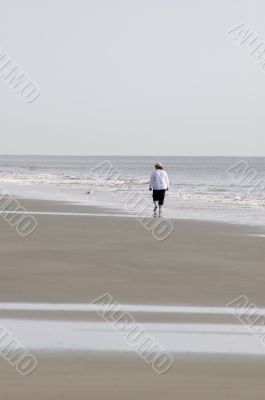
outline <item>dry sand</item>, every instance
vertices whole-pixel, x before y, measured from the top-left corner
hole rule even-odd
[[[52,215],[38,215],[38,230],[29,238],[21,238],[4,220],[0,219],[0,247],[1,251],[0,284],[0,302],[23,302],[88,303],[107,291],[120,303],[145,304],[173,304],[215,306],[223,307],[230,301],[243,294],[259,307],[265,307],[265,269],[264,264],[265,254],[264,237],[248,236],[263,232],[261,228],[202,222],[184,221],[174,221],[174,234],[165,241],[159,242],[134,219],[96,216],[91,217]],[[3,359],[0,363],[0,370],[2,378],[1,391],[3,400],[30,399],[102,399],[106,397],[116,399],[177,399],[240,399],[263,399],[265,390],[265,357],[199,356],[185,356],[177,357],[173,368],[161,376],[157,374],[137,356],[83,353],[57,354],[40,353],[38,369],[29,377],[22,377]],[[27,210],[69,212],[98,212],[91,208],[43,201],[21,200]],[[16,312],[1,312],[1,317],[14,317]],[[216,318],[207,316],[205,321],[214,322]],[[188,317],[182,316],[180,321],[186,321]],[[228,323],[232,323],[231,317],[226,317]],[[66,318],[79,318],[72,314]]]

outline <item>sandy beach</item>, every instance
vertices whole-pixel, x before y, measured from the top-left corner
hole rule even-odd
[[[265,400],[265,121],[263,108],[265,88],[265,1],[239,1],[105,0],[49,1],[43,2],[14,0],[1,3],[0,87],[1,120],[0,189],[0,400]]]
[[[264,232],[262,228],[206,222],[174,221],[174,233],[165,241],[157,241],[136,219],[125,216],[116,217],[106,210],[64,203],[22,199],[21,202],[26,209],[33,212],[38,221],[38,230],[28,238],[22,238],[4,220],[0,219],[1,276],[0,285],[1,298],[0,313],[1,321],[12,322],[19,335],[21,326],[27,334],[27,324],[33,323],[34,330],[28,333],[28,337],[41,335],[43,321],[52,327],[52,321],[57,321],[62,328],[65,322],[76,325],[76,346],[71,342],[71,335],[65,339],[56,336],[51,348],[45,345],[32,349],[38,360],[38,368],[29,376],[23,377],[2,358],[0,364],[3,381],[1,387],[4,399],[56,399],[60,396],[65,399],[101,399],[105,397],[120,399],[154,399],[159,398],[174,399],[180,396],[184,399],[263,399],[265,386],[265,355],[258,339],[250,333],[246,338],[256,350],[247,355],[239,343],[235,353],[227,335],[216,335],[219,328],[234,334],[239,330],[238,338],[245,335],[239,322],[234,316],[222,311],[226,304],[239,296],[244,295],[260,309],[265,308],[264,289],[265,280],[264,265]],[[134,305],[135,310],[133,314],[136,320],[156,331],[156,326],[162,327],[166,346],[173,350],[174,364],[165,374],[159,375],[133,351],[117,351],[106,345],[99,333],[96,345],[104,351],[93,350],[94,335],[89,349],[82,342],[83,338],[80,334],[79,322],[97,327],[104,323],[96,313],[78,310],[79,305],[85,305],[107,292],[124,307]],[[205,326],[210,327],[216,341],[216,349],[207,351],[197,340],[204,340]],[[171,334],[165,331],[164,326],[185,327],[185,341],[178,330]],[[192,332],[188,333],[187,326],[203,329],[191,338]],[[65,310],[52,309],[51,303],[64,305]],[[111,332],[111,344],[115,347],[116,333]],[[179,306],[177,313],[171,308],[167,313],[165,307]],[[28,305],[36,303],[38,308],[32,310]],[[184,351],[178,344],[178,340],[183,340]],[[150,311],[147,306],[155,306],[158,310]],[[70,305],[77,305],[74,309],[67,309]],[[137,309],[143,305],[147,307],[143,310]]]
[[[67,216],[58,214],[63,213],[107,212],[88,207],[33,200],[21,200],[22,205],[29,211],[56,211],[58,215],[35,215],[38,221],[38,228],[34,234],[28,238],[22,238],[4,220],[0,220],[1,256],[2,254],[0,288],[2,301],[11,302],[36,302],[87,303],[107,292],[121,303],[205,305],[225,306],[228,302],[243,294],[259,307],[265,306],[264,289],[264,237],[254,236],[265,232],[262,228],[203,222],[181,221],[174,221],[174,233],[164,241],[158,241],[134,218]]]
[[[264,361],[246,358],[233,359],[226,357],[217,359],[212,357],[202,358],[179,358],[172,369],[166,375],[158,375],[147,365],[142,360],[118,358],[114,355],[109,357],[78,355],[54,355],[39,357],[40,361],[37,370],[29,377],[21,377],[15,370],[1,362],[0,368],[2,379],[1,389],[3,398],[8,400],[27,399],[33,399],[37,398],[41,400],[62,398],[68,400],[73,399],[84,400],[88,398],[97,399],[107,398],[112,399],[160,399],[162,395],[167,400],[179,398],[188,399],[213,399],[222,400],[226,398],[245,400],[252,398],[259,400],[264,399]]]

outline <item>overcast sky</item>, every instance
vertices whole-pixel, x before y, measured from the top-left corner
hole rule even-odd
[[[265,155],[265,72],[225,33],[243,21],[265,41],[265,0],[44,0],[1,0],[0,25],[0,48],[7,52],[41,89],[40,97],[33,104],[27,104],[0,79],[1,133],[1,154],[150,155]]]

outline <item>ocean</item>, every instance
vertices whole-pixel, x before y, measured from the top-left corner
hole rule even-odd
[[[148,189],[149,178],[155,162],[162,162],[169,176],[170,182],[170,189],[167,195],[164,211],[164,216],[169,218],[186,219],[194,219],[265,226],[265,158],[209,157],[170,157],[76,156],[0,156],[0,172],[1,188],[5,188],[12,195],[30,198],[58,200],[113,209],[132,214],[138,214],[140,206],[145,208],[147,214],[152,214],[152,203],[151,194]]]

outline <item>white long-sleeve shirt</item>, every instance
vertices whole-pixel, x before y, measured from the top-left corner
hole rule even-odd
[[[155,190],[159,190],[168,189],[169,187],[169,181],[167,173],[163,170],[157,169],[151,174],[150,183],[149,187]]]

